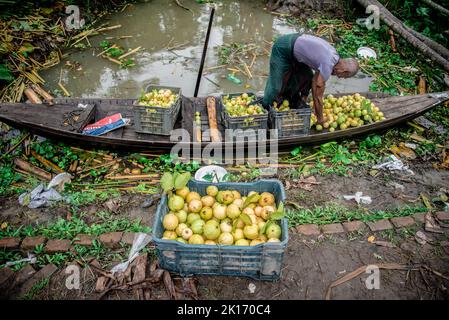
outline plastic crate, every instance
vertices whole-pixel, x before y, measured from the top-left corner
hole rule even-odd
[[[145,88],[145,94],[155,89],[169,89],[178,96],[177,100],[168,108],[153,106],[143,106],[137,105],[137,99],[133,107],[134,115],[134,121],[135,131],[139,133],[162,135],[169,135],[173,129],[181,107],[181,89],[176,87],[158,86],[150,85]]]
[[[221,95],[220,99],[220,103],[222,108],[222,118],[224,125],[226,129],[244,129],[242,130],[251,129],[255,130],[262,129],[268,129],[268,111],[264,109],[266,113],[259,115],[252,115],[236,117],[231,117],[226,110],[223,101],[223,97],[228,96],[231,98],[244,94],[242,93],[234,93],[232,94]],[[254,93],[247,92],[247,95],[255,97]],[[258,99],[254,101],[259,101]]]
[[[288,240],[288,227],[286,218],[281,221],[282,234],[280,243],[264,243],[254,246],[195,245],[187,244],[171,240],[161,240],[163,232],[162,219],[169,211],[167,204],[167,196],[163,196],[158,207],[153,227],[153,241],[156,247],[160,265],[164,269],[180,274],[182,276],[201,275],[216,275],[249,277],[254,279],[274,281],[280,278],[283,259]],[[277,202],[286,200],[284,188],[279,180],[261,180],[253,183],[220,183],[214,184],[221,190],[236,190],[245,195],[252,191],[262,192],[266,191],[274,194]],[[188,185],[191,191],[196,191],[202,194],[206,194],[206,187],[212,184],[208,182],[190,181]]]
[[[302,101],[301,106],[294,108],[289,109],[291,110],[281,112],[277,111],[270,105],[269,119],[270,117],[270,128],[278,130],[278,138],[284,137],[301,136],[309,135],[310,129],[310,121],[312,110],[309,105]]]

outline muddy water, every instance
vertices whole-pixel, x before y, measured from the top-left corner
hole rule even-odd
[[[132,98],[138,96],[141,88],[148,84],[156,84],[181,87],[184,94],[188,96],[193,95],[209,18],[210,10],[207,5],[201,5],[192,0],[184,0],[183,4],[192,9],[194,13],[185,10],[176,5],[174,1],[154,0],[129,6],[122,12],[110,15],[107,20],[110,26],[120,24],[119,28],[89,39],[92,46],[80,52],[73,52],[59,65],[43,73],[51,90],[58,88],[58,80],[66,87],[73,97],[99,97]],[[276,35],[301,31],[276,17],[263,11],[263,1],[220,1],[216,9],[205,67],[206,72],[202,78],[199,95],[222,92],[260,91],[264,89],[269,63],[269,56],[265,52],[257,58],[251,70],[252,80],[241,74],[235,74],[243,82],[239,86],[225,78],[229,71],[224,68],[207,71],[207,68],[219,65],[218,49],[222,44],[235,42],[254,43],[269,48],[263,40],[270,41]],[[143,49],[133,56],[135,60],[135,66],[125,69],[106,59],[96,56],[102,51],[98,44],[108,37],[114,37],[110,41],[126,48],[135,48],[141,45]],[[331,79],[328,83],[327,92],[360,92],[368,90],[371,79],[362,74],[350,80]],[[65,64],[79,63],[80,68],[68,68]],[[170,52],[166,47],[180,46]],[[125,38],[117,39],[123,36],[133,36]]]

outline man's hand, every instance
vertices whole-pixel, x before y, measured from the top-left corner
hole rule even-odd
[[[323,116],[323,97],[325,89],[325,82],[323,78],[319,72],[317,70],[317,73],[316,71],[312,80],[312,92],[314,104],[315,114],[316,112],[317,120],[318,124],[322,124],[326,121],[325,120]]]

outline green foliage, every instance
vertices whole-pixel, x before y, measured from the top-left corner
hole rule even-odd
[[[88,189],[81,191],[67,191],[64,193],[67,197],[70,204],[77,207],[98,202],[103,202],[109,199],[116,197],[120,195],[119,191],[113,189],[100,191],[92,189]]]
[[[15,172],[12,163],[2,164],[0,162],[0,196],[3,196],[8,195],[18,190],[14,189],[16,188],[11,188],[11,184],[17,182],[21,179],[21,175],[20,174]]]
[[[5,64],[0,64],[0,81],[3,81],[10,82],[14,80],[14,78],[11,72],[7,67]]]
[[[79,159],[78,154],[74,153],[72,149],[62,143],[55,143],[50,140],[46,140],[38,143],[36,142],[32,144],[32,148],[36,153],[59,166],[61,169],[66,170],[68,169],[72,162]],[[38,165],[35,159],[31,157],[32,162]]]
[[[93,223],[90,225],[78,215],[73,215],[70,220],[60,218],[54,222],[45,225],[29,226],[21,226],[17,228],[8,225],[5,229],[0,229],[0,239],[6,237],[44,236],[53,239],[66,239],[73,240],[77,234],[85,234],[97,236],[104,233],[120,231],[121,232],[150,232],[150,228],[142,225],[140,219],[132,220],[125,218],[115,219],[111,216],[106,215],[104,212],[99,212],[98,215],[100,219],[103,217],[102,222]]]
[[[396,208],[389,210],[377,210],[369,211],[361,209],[355,210],[349,210],[342,206],[333,203],[326,206],[316,206],[312,208],[304,208],[297,210],[286,210],[286,216],[289,223],[289,227],[294,227],[301,224],[316,224],[320,225],[334,223],[338,223],[356,220],[360,220],[365,222],[370,221],[374,221],[388,218],[408,216],[422,212],[426,212],[429,210],[424,207],[412,207]]]
[[[45,288],[49,283],[49,279],[47,278],[45,278],[34,285],[21,299],[26,300],[31,300]]]
[[[395,1],[388,1],[382,0],[389,10],[394,10],[394,14],[403,21],[406,25],[428,37],[438,42],[447,48],[449,44],[449,37],[445,32],[449,26],[448,18],[436,10],[427,6],[423,1],[415,0]],[[435,1],[444,7],[449,8],[449,1],[445,0]]]

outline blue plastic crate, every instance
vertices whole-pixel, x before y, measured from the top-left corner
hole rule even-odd
[[[161,267],[172,272],[178,273],[182,276],[188,276],[200,274],[207,275],[241,276],[261,280],[275,281],[280,279],[283,259],[288,240],[288,226],[286,218],[281,221],[282,234],[280,243],[265,243],[253,246],[193,245],[170,240],[162,240],[163,228],[162,223],[163,217],[169,212],[166,195],[160,201],[153,226],[153,241],[156,247]],[[278,205],[280,201],[285,202],[286,197],[282,183],[278,180],[262,180],[252,183],[220,183],[214,184],[221,190],[236,190],[245,195],[252,191],[274,193]],[[208,182],[190,181],[188,186],[191,191],[196,191],[203,195],[206,194],[206,187],[212,184]]]

